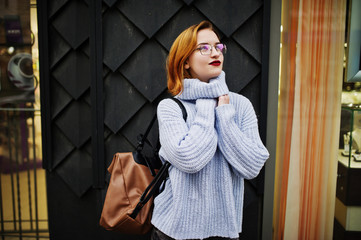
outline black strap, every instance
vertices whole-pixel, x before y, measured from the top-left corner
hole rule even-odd
[[[140,141],[138,143],[137,150],[142,150],[143,147],[145,142],[150,142],[147,139],[147,137],[149,133],[157,118],[157,115],[155,114],[149,124],[144,134],[140,135],[141,137]]]
[[[169,98],[171,99],[177,103],[181,109],[183,118],[185,122],[187,119],[187,112],[183,104],[179,99],[173,97]],[[158,137],[157,147],[156,145],[156,151],[159,151],[160,147],[160,142]]]
[[[182,111],[183,118],[186,122],[187,116],[187,112],[183,104],[179,99],[175,98],[169,98],[173,100],[178,104]]]
[[[152,181],[148,186],[141,196],[139,201],[137,205],[130,216],[131,218],[135,219],[138,214],[143,207],[155,194],[158,190],[162,183],[166,180],[167,176],[168,170],[171,164],[168,162],[166,162],[159,171],[155,177]]]
[[[145,204],[158,192],[161,185],[161,184],[165,182],[168,175],[168,170],[171,165],[169,162],[165,162],[160,169],[152,181],[148,186],[141,196],[137,205],[130,216],[131,218],[135,219],[138,214]],[[173,100],[178,104],[182,111],[183,118],[186,122],[187,116],[187,112],[184,106],[180,100],[176,98],[169,98]],[[142,147],[143,147],[145,139],[146,139],[149,132],[156,119],[156,114],[153,118],[146,131],[142,138],[141,142],[138,144],[142,144],[141,148]],[[158,144],[160,147],[159,138],[158,140]]]
[[[141,136],[141,137],[140,141],[138,143],[137,150],[141,150],[143,147],[145,142],[146,142],[152,147],[150,143],[147,139],[149,133],[157,118],[157,114],[155,113],[146,130],[144,134],[139,136]],[[179,106],[181,109],[183,117],[183,118],[186,122],[187,117],[187,113],[185,108],[181,101],[179,99],[172,97],[168,98],[171,99],[175,101]]]

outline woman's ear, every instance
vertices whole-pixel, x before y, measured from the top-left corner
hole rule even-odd
[[[185,61],[184,66],[184,68],[188,70],[190,67],[188,61]]]

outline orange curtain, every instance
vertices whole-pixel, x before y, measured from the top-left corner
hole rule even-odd
[[[275,194],[274,201],[274,239],[332,239],[336,183],[337,157],[340,118],[343,65],[345,26],[346,0],[282,0],[282,26],[280,64],[279,103],[276,163]]]

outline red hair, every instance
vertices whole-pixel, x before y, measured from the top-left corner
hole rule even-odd
[[[184,64],[188,58],[193,52],[197,44],[197,34],[200,30],[205,29],[210,29],[215,32],[218,38],[217,33],[210,22],[206,21],[203,21],[200,23],[192,26],[183,31],[176,39],[173,44],[170,50],[167,60],[167,83],[169,92],[173,95],[179,94],[183,89],[183,79],[191,77],[187,69],[185,69]]]

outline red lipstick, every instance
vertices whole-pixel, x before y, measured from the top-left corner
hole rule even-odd
[[[221,62],[217,60],[212,62],[211,61],[210,65],[215,66],[217,66],[221,65]]]

